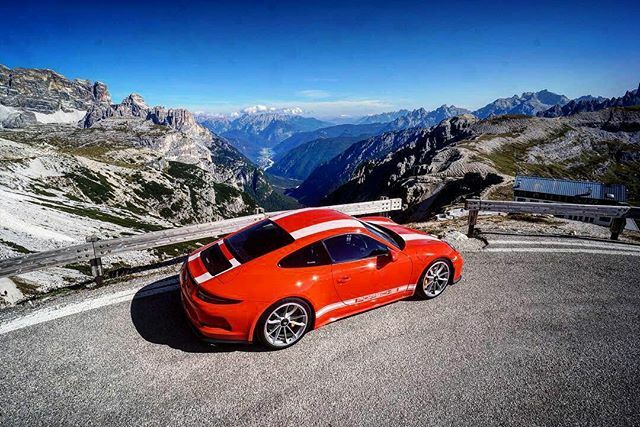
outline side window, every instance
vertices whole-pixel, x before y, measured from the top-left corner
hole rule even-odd
[[[333,261],[337,263],[357,260],[371,257],[386,253],[389,249],[384,245],[372,238],[368,236],[360,234],[347,234],[330,238],[324,241],[326,247]]]
[[[279,263],[280,266],[286,268],[294,268],[318,266],[331,264],[331,260],[324,247],[322,242],[317,242],[294,252],[282,259]]]

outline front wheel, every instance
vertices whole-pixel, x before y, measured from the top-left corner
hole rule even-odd
[[[443,292],[451,281],[453,276],[453,269],[448,259],[438,259],[434,261],[427,267],[422,275],[417,287],[416,292],[420,297],[427,299],[435,298]]]
[[[261,343],[268,348],[274,350],[286,348],[293,345],[298,342],[307,331],[311,323],[311,311],[309,305],[302,300],[295,298],[287,298],[274,304],[266,310],[261,317],[256,328],[258,337]]]

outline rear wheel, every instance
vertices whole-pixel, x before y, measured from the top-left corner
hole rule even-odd
[[[434,261],[425,269],[417,286],[417,294],[423,298],[430,299],[437,297],[444,291],[451,281],[453,276],[453,269],[449,260],[442,258]]]
[[[266,310],[261,317],[256,329],[258,337],[261,343],[270,349],[282,349],[291,346],[299,341],[309,328],[311,323],[311,310],[308,304],[304,301],[297,298],[287,298],[274,304]]]

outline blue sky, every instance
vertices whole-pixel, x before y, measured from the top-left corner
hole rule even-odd
[[[640,2],[599,1],[595,2],[409,2],[305,2],[181,1],[125,2],[31,2],[27,0],[0,5],[3,24],[0,28],[0,62],[10,67],[51,68],[69,77],[104,81],[116,102],[133,91],[142,94],[148,103],[225,113],[256,104],[284,107],[298,106],[316,117],[365,114],[401,108],[436,107],[445,103],[475,109],[496,98],[532,90],[548,89],[572,97],[588,94],[608,96],[620,95],[640,82]]]

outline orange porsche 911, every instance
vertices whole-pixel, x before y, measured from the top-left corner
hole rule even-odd
[[[446,243],[424,233],[404,227],[385,217],[355,218],[331,209],[310,208],[286,212],[258,222],[202,248],[190,255],[181,272],[180,279],[182,301],[187,316],[201,338],[210,342],[259,342],[271,349],[282,349],[297,343],[307,331],[318,328],[333,321],[414,295],[424,298],[435,298],[451,283],[457,282],[461,277],[463,262],[460,254]]]

